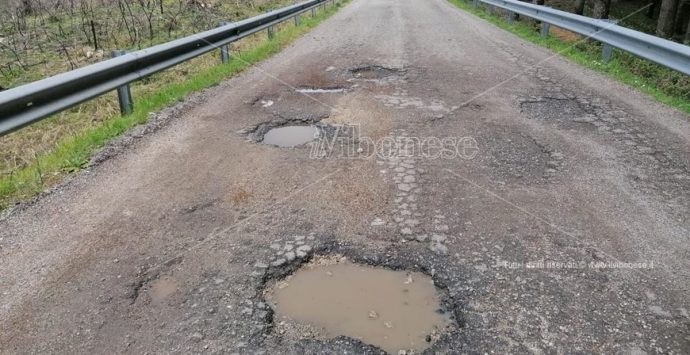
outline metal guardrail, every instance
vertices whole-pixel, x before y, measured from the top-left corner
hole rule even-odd
[[[131,101],[126,101],[129,94],[128,84],[135,81],[216,49],[220,49],[222,62],[228,62],[227,44],[267,28],[269,37],[273,36],[273,25],[295,17],[295,25],[299,23],[297,16],[311,9],[313,17],[317,6],[325,7],[327,0],[311,0],[286,7],[244,20],[228,24],[222,24],[217,28],[130,53],[114,52],[114,58],[4,91],[0,92],[0,136],[1,136],[110,91],[117,89],[120,101],[120,106],[123,113],[131,112]],[[336,0],[329,0],[334,4]]]
[[[595,19],[558,10],[548,7],[512,0],[473,0],[473,6],[477,7],[479,2],[500,8],[508,11],[508,21],[512,22],[513,14],[518,14],[542,21],[542,30],[540,34],[544,37],[548,35],[549,26],[553,25],[568,30],[604,43],[602,54],[603,60],[610,60],[612,47],[622,50],[685,74],[690,76],[690,47],[674,42],[623,27],[617,25],[613,22],[606,20]]]
[[[271,38],[273,34],[272,25],[294,17],[297,26],[299,14],[311,10],[313,16],[317,6],[324,6],[328,0],[310,0],[245,20],[220,26],[214,29],[131,53],[116,52],[114,58],[1,92],[0,97],[0,136],[8,133],[117,88],[121,110],[124,114],[132,111],[132,106],[128,84],[137,80],[216,49],[220,49],[222,62],[228,62],[227,44],[267,28]],[[475,7],[481,2],[508,11],[508,19],[511,23],[515,13],[542,21],[542,36],[547,36],[550,25],[557,26],[599,41],[604,43],[603,56],[605,60],[610,59],[612,46],[685,74],[690,75],[690,47],[622,27],[605,20],[598,20],[516,0],[472,0]]]

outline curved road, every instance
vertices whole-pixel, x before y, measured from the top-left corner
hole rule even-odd
[[[439,0],[356,0],[273,58],[156,116],[153,122],[105,148],[94,165],[31,204],[18,207],[0,219],[0,353],[234,353],[319,353],[375,351],[347,338],[308,337],[292,325],[275,322],[262,302],[262,287],[298,266],[298,260],[275,251],[306,236],[304,254],[343,254],[360,262],[427,271],[444,290],[446,309],[455,315],[456,325],[433,344],[432,351],[455,353],[690,353],[690,118],[618,83],[569,62]],[[247,133],[263,123],[296,121],[358,125],[361,135],[375,141],[388,137],[425,141],[456,137],[470,148],[463,156],[438,155],[412,147],[407,157],[376,156],[365,158],[360,150],[315,160],[311,147],[285,149],[254,143]],[[346,88],[345,92],[297,92],[301,88]]]

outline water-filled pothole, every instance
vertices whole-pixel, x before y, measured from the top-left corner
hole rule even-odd
[[[401,350],[412,350],[419,353],[432,345],[442,331],[450,325],[450,318],[441,311],[439,293],[430,277],[418,272],[395,271],[382,268],[354,264],[345,260],[336,263],[310,264],[304,267],[283,281],[277,283],[265,298],[275,311],[276,321],[290,320],[303,325],[311,326],[324,335],[330,337],[345,335],[378,347],[392,354],[397,354]]]
[[[318,127],[313,125],[305,126],[284,126],[272,128],[263,135],[262,143],[282,147],[295,147],[307,143],[320,137],[320,131]]]

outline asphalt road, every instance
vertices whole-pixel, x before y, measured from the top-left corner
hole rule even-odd
[[[358,353],[377,350],[348,338],[325,339],[290,324],[275,322],[263,301],[263,288],[313,255],[341,254],[363,263],[424,271],[444,290],[444,309],[454,315],[455,324],[429,351],[453,353],[690,353],[690,118],[630,89],[521,40],[439,0],[356,0],[279,54],[236,77],[152,117],[152,122],[105,148],[91,167],[35,201],[10,210],[0,221],[0,353],[256,353]],[[311,147],[284,149],[251,142],[267,127],[296,121],[357,125],[368,139],[469,137],[477,146],[473,156],[337,156],[315,159]],[[304,237],[303,258],[275,251]],[[155,283],[172,279],[173,291],[161,298],[152,294]],[[298,93],[295,88],[346,88],[346,92]]]

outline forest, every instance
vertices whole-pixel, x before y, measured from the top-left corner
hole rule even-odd
[[[638,28],[638,30],[645,30],[660,37],[681,41],[690,41],[690,0],[653,0],[649,1],[625,0],[590,0],[558,1],[537,0],[533,2],[540,5],[549,5],[578,14],[601,19],[608,19],[614,11],[627,9],[628,13],[623,13],[623,16],[631,16],[639,12],[644,14],[653,25],[653,31],[646,28]]]

